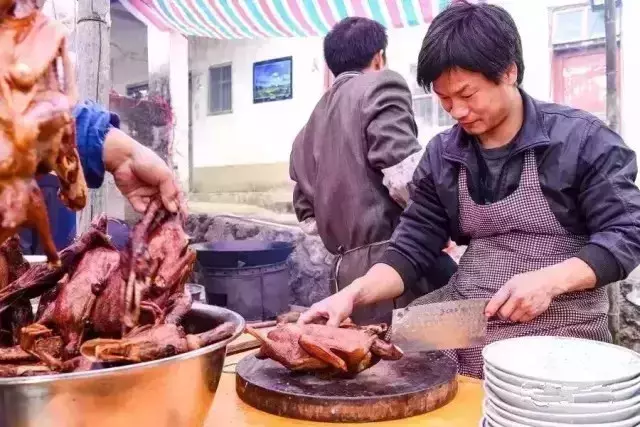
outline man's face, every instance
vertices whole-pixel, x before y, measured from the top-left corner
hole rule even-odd
[[[496,127],[505,119],[509,112],[513,97],[517,75],[515,64],[503,77],[498,84],[484,77],[481,73],[468,71],[460,68],[455,68],[445,72],[434,81],[433,90],[438,96],[444,109],[451,115],[469,135],[481,135]]]

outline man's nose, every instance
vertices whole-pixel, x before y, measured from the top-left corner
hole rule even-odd
[[[469,109],[466,103],[458,102],[454,101],[451,109],[449,112],[453,119],[457,121],[459,121],[465,118],[469,113]]]

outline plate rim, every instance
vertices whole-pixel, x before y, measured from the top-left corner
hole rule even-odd
[[[607,404],[619,404],[626,401],[631,400],[635,400],[632,404],[627,406],[623,406],[623,408],[633,406],[640,404],[640,394],[629,399],[625,400],[611,403],[607,402],[595,403],[573,403],[569,405],[564,405],[558,402],[537,402],[540,403],[544,403],[548,407],[552,409],[556,409],[560,406],[565,406],[572,407],[578,409],[587,409],[588,406],[595,406]],[[530,400],[532,405],[536,405],[531,398],[526,396],[520,396],[512,392],[504,390],[498,390],[500,392],[512,395],[517,399],[518,398],[523,401]],[[491,387],[489,384],[485,383],[483,385],[483,393],[486,387]],[[494,394],[497,394],[500,399],[502,399],[499,393],[494,392]],[[578,414],[583,414],[586,412],[579,411]],[[494,384],[493,389],[498,389]]]
[[[495,341],[485,346],[482,350],[483,361],[508,373],[528,379],[549,382],[580,385],[587,384],[607,384],[621,382],[628,380],[640,375],[640,354],[630,349],[610,343],[580,338],[558,336],[536,335],[528,336],[516,337]],[[552,341],[554,339],[559,341],[580,342],[587,343],[590,345],[597,345],[617,351],[626,353],[634,357],[638,362],[637,367],[633,374],[626,374],[623,376],[615,377],[605,380],[597,380],[579,381],[571,380],[567,381],[544,377],[528,375],[526,372],[517,372],[501,367],[499,363],[495,363],[495,359],[491,357],[491,352],[497,350],[495,349],[507,342],[546,340]]]
[[[585,383],[579,384],[565,383],[554,381],[549,381],[519,377],[518,375],[507,372],[486,361],[484,363],[485,373],[490,372],[495,377],[501,379],[500,375],[507,377],[513,377],[512,381],[518,379],[524,383],[530,383],[535,385],[539,385],[543,387],[547,386],[559,388],[566,388],[573,389],[580,393],[584,394],[604,392],[619,392],[634,387],[640,387],[640,374],[628,380],[619,382],[595,384]],[[515,383],[505,380],[501,380],[517,387]],[[497,375],[490,371],[497,371]]]
[[[523,425],[527,426],[527,424],[522,424],[523,421],[519,421],[515,420],[515,418],[524,418],[524,422],[525,421],[529,420],[540,424],[532,427],[570,427],[575,426],[581,424],[569,423],[561,423],[538,420],[528,418],[510,414],[514,419],[509,418],[504,416],[498,411],[497,415],[506,420],[516,424]],[[640,414],[624,420],[607,423],[603,423],[593,424],[594,425],[603,425],[613,427],[619,427],[623,422],[627,421],[636,422],[634,423],[640,422]],[[486,404],[483,400],[483,411],[487,411],[485,408]],[[495,406],[492,402],[488,402],[490,405]],[[499,409],[501,411],[508,412],[502,409]],[[494,412],[494,408],[490,408]]]
[[[596,410],[592,413],[570,413],[538,412],[530,409],[520,408],[502,400],[493,391],[485,389],[485,397],[490,403],[507,412],[512,412],[516,415],[526,418],[530,418],[537,413],[547,415],[551,418],[556,417],[560,418],[556,420],[549,420],[535,419],[536,421],[555,422],[570,424],[567,420],[561,418],[583,418],[612,413],[628,411],[636,411],[630,418],[640,414],[640,402],[630,407],[617,409],[617,410],[606,412]],[[610,423],[619,421],[598,421],[596,424]],[[519,410],[521,412],[528,412],[532,415],[526,415],[518,414]],[[505,405],[508,408],[504,408],[499,405]]]
[[[573,397],[574,400],[566,403],[581,403],[592,404],[612,402],[621,402],[632,399],[640,393],[640,382],[627,389],[613,391],[604,389],[587,393],[583,393],[578,390],[567,388],[564,395]],[[487,371],[484,380],[503,390],[523,396],[539,402],[554,402],[554,399],[562,397],[564,393],[547,393],[546,390],[539,388],[528,388],[523,385],[519,386],[513,384],[505,381],[491,372]],[[597,396],[604,396],[605,401],[586,401],[583,399]],[[630,397],[619,397],[616,395],[622,392],[628,392],[629,388],[631,393]],[[583,401],[575,401],[576,397]]]

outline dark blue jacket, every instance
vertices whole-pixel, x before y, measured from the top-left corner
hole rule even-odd
[[[119,117],[91,101],[76,105],[74,112],[76,123],[76,139],[81,162],[87,183],[90,188],[99,188],[103,182],[105,171],[102,155],[104,141],[107,133],[113,127],[119,127]],[[43,193],[48,212],[49,221],[57,249],[62,250],[72,242],[76,234],[76,213],[68,209],[58,198],[59,180],[56,176],[49,174],[37,178],[38,183]],[[35,255],[44,254],[43,249],[36,232],[31,229],[23,229],[20,234],[22,248],[25,254]]]
[[[620,136],[591,114],[565,106],[540,102],[521,92],[524,100],[524,123],[514,142],[514,146],[501,174],[498,195],[487,194],[480,184],[482,173],[474,141],[457,125],[431,140],[415,172],[411,191],[412,201],[402,215],[399,226],[395,230],[390,247],[383,257],[383,262],[395,268],[407,283],[413,283],[428,267],[450,237],[458,244],[468,244],[469,238],[459,230],[458,171],[462,165],[467,169],[469,190],[475,202],[482,204],[489,200],[500,200],[512,193],[517,187],[520,179],[524,151],[535,149],[541,188],[556,218],[567,230],[575,234],[589,236],[589,242],[577,255],[595,270],[599,286],[623,279],[640,263],[640,191],[635,184],[637,169],[635,153],[623,141]]]

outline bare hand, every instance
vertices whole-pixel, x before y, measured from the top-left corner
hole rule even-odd
[[[337,327],[346,319],[351,315],[354,306],[353,299],[348,293],[343,292],[339,292],[311,306],[310,309],[303,313],[298,320],[297,324],[306,324],[321,320],[326,320],[327,325]]]
[[[160,194],[164,205],[169,211],[174,212],[183,211],[186,215],[186,204],[182,193],[169,166],[153,151],[137,142],[118,130],[114,129],[107,134],[103,156],[107,170],[112,173],[116,185],[121,192],[129,201],[135,210],[141,213],[145,212],[152,198]]]
[[[560,294],[554,286],[554,276],[548,268],[539,270],[516,275],[511,278],[506,284],[502,286],[489,302],[485,310],[486,317],[498,316],[503,320],[508,320],[514,322],[527,322],[533,320],[547,310],[554,296]]]

